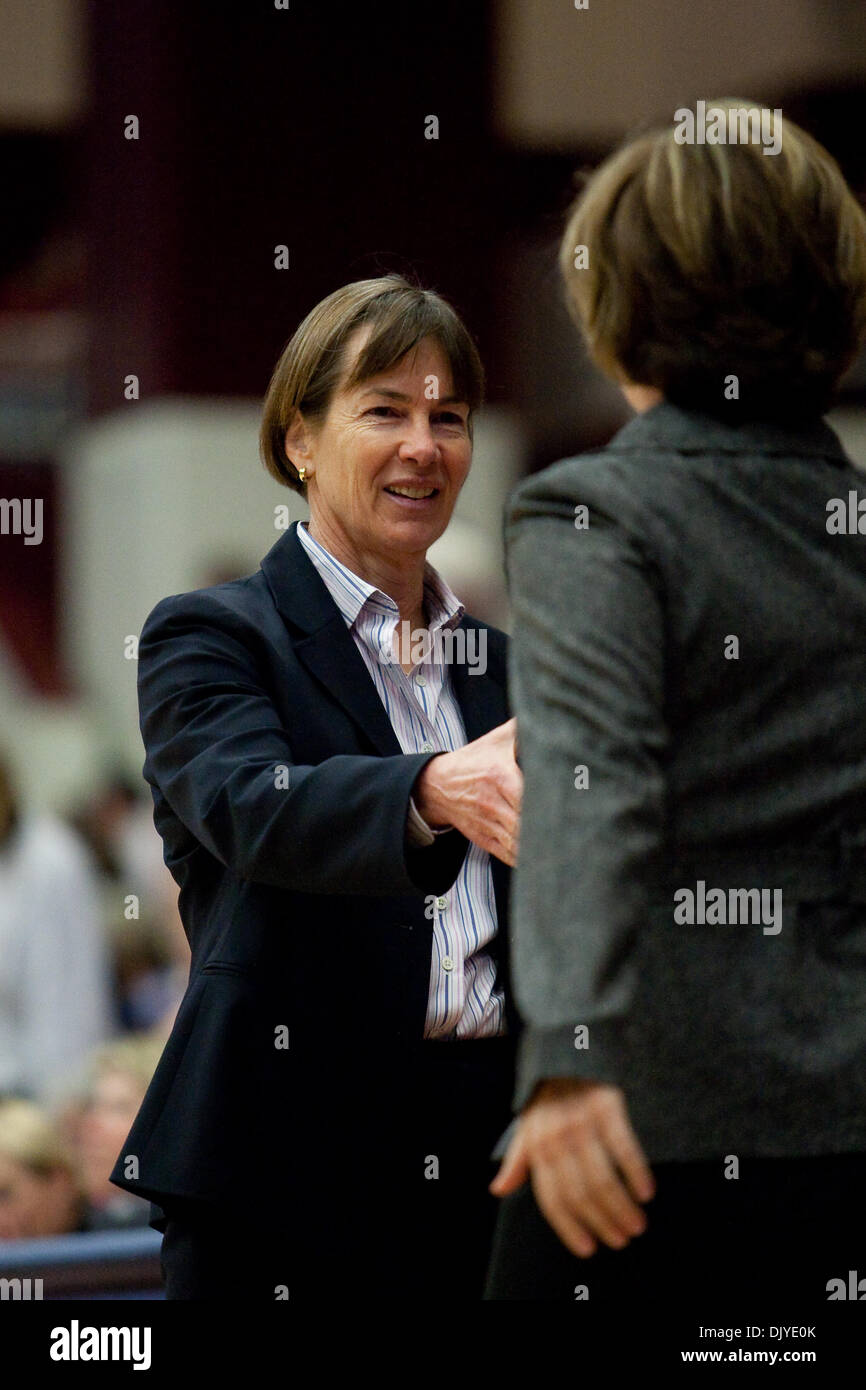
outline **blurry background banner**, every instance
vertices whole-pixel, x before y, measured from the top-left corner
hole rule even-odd
[[[391,271],[411,273],[452,300],[475,334],[488,374],[488,402],[477,423],[474,465],[451,526],[430,556],[472,613],[507,626],[501,535],[502,502],[521,474],[608,439],[626,417],[620,394],[591,367],[565,310],[555,258],[576,169],[596,163],[631,127],[726,94],[779,106],[832,150],[856,192],[866,192],[866,9],[859,0],[692,0],[688,5],[605,0],[580,9],[565,0],[438,0],[435,6],[294,0],[289,8],[198,0],[4,0],[0,24],[0,764],[0,1087],[44,1111],[50,1164],[13,1136],[4,1159],[17,1204],[6,1231],[59,1186],[74,1193],[62,1222],[124,1226],[142,1215],[113,1205],[99,1175],[153,1066],[183,987],[188,954],[142,779],[136,704],[136,640],[145,616],[161,596],[250,572],[306,504],[267,476],[256,455],[260,405],[280,349],[309,308],[342,283]],[[854,458],[866,462],[866,369],[854,366],[835,423]],[[73,1022],[66,957],[82,970],[88,1003]],[[139,1054],[106,1063],[100,1045],[129,1034]],[[39,536],[21,525],[39,503]]]

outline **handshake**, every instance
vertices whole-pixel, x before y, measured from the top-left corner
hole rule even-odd
[[[425,765],[415,783],[413,797],[419,813],[432,829],[454,827],[473,843],[514,868],[517,861],[523,778],[517,760],[517,718],[513,718],[456,751],[439,753]]]

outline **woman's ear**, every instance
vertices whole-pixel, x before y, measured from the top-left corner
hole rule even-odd
[[[295,414],[286,431],[284,438],[284,446],[287,458],[297,467],[304,466],[310,461],[312,440],[311,430],[300,411],[296,410]]]

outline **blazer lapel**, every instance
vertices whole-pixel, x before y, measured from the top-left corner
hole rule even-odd
[[[472,674],[466,662],[455,662],[451,668],[452,689],[460,707],[468,743],[479,737],[508,718],[506,687],[506,676],[499,650],[490,642],[487,652],[487,668],[484,673]],[[465,615],[458,626],[467,630],[473,628],[474,620]]]
[[[262,568],[278,608],[294,640],[294,650],[298,658],[350,715],[366,739],[384,756],[400,754],[402,750],[380,698],[344,619],[296,536],[296,522],[263,559]]]

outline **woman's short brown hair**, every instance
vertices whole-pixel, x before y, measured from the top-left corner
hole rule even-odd
[[[866,331],[866,217],[825,148],[787,119],[782,132],[775,129],[782,117],[748,102],[725,100],[705,104],[729,113],[746,111],[768,123],[779,152],[768,155],[761,143],[679,143],[674,125],[634,136],[595,171],[572,207],[559,256],[571,310],[585,334],[591,354],[607,373],[659,388],[667,398],[687,408],[727,414],[781,416],[826,410],[841,375],[854,359]],[[725,379],[737,377],[739,400],[726,399]]]
[[[320,301],[297,328],[276,365],[265,400],[259,447],[266,467],[273,477],[304,495],[306,489],[285,450],[285,434],[297,411],[314,423],[323,419],[345,368],[343,349],[351,334],[364,324],[373,328],[345,386],[352,387],[390,369],[426,337],[436,340],[449,364],[455,394],[469,405],[470,415],[483,402],[484,370],[471,336],[453,307],[435,292],[418,287],[399,274],[349,283]]]

